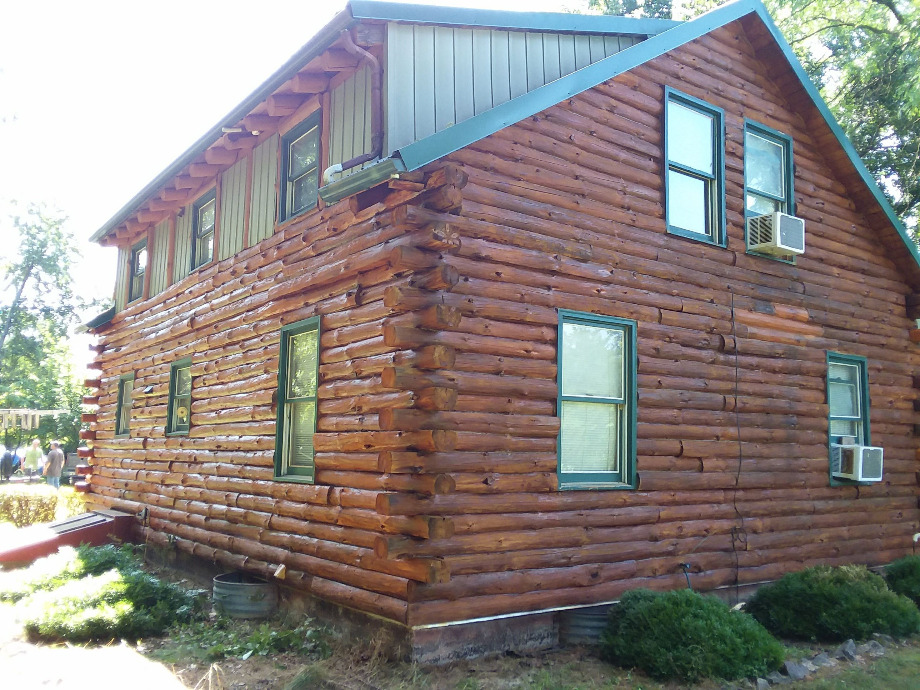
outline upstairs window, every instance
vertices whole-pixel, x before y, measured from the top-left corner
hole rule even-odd
[[[193,270],[208,263],[212,260],[216,219],[216,188],[198,200],[193,206],[192,251],[191,269]]]
[[[313,437],[316,427],[316,415],[319,345],[319,320],[317,316],[281,329],[277,431],[275,458],[275,478],[294,478],[310,482],[314,481],[314,458]]]
[[[635,485],[636,409],[636,325],[634,321],[560,310],[558,341],[559,395],[558,410],[561,420],[558,460],[559,486],[571,488],[591,487],[629,488]]]
[[[130,276],[128,300],[129,303],[143,297],[144,293],[145,278],[148,259],[147,245],[147,241],[144,240],[133,246],[130,255]]]
[[[283,153],[282,167],[283,175],[283,190],[279,218],[283,221],[305,212],[316,205],[319,180],[320,150],[320,113],[317,112],[286,134],[282,139]]]
[[[171,364],[170,375],[170,382],[167,427],[167,434],[188,434],[190,427],[190,412],[192,383],[191,370],[191,359],[186,359]]]
[[[745,128],[744,153],[745,188],[745,216],[770,214],[776,212],[794,214],[792,161],[792,142],[790,137],[765,127],[747,121]]]
[[[724,246],[724,111],[704,102],[666,88],[665,133],[666,177],[665,181],[666,199],[666,220],[669,232],[679,235]]]
[[[123,375],[119,380],[116,413],[116,417],[115,436],[127,436],[130,432],[130,424],[132,404],[132,398],[134,383],[134,374]]]
[[[827,353],[827,395],[829,410],[829,443],[848,445],[850,444],[869,445],[870,440],[869,427],[869,410],[867,370],[867,363],[864,358],[836,353]]]

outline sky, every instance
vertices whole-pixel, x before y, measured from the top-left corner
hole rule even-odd
[[[0,27],[0,235],[13,232],[5,221],[18,205],[41,202],[64,213],[82,257],[74,273],[77,289],[85,299],[112,297],[117,250],[91,244],[88,238],[143,188],[264,81],[346,5],[344,0],[264,0],[254,3],[231,0],[84,0],[34,0],[7,4]],[[529,11],[584,10],[588,0],[429,0],[423,4]],[[90,359],[87,342],[74,339],[74,356],[78,374]],[[0,236],[0,257],[9,250],[13,238]]]

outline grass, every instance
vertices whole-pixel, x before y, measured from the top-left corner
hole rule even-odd
[[[887,655],[862,666],[851,666],[830,677],[796,683],[788,687],[805,690],[841,690],[845,689],[862,690],[907,690],[920,688],[920,647],[912,646],[895,652],[889,651]]]

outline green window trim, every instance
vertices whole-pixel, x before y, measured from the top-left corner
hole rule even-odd
[[[135,375],[132,373],[123,375],[119,378],[115,422],[115,437],[126,437],[130,436],[130,428],[131,412],[133,401],[133,391]]]
[[[191,358],[187,358],[172,363],[170,367],[169,395],[168,400],[166,435],[171,436],[188,435],[190,428],[190,411],[192,386],[191,369]]]
[[[217,218],[216,187],[194,202],[192,209],[191,256],[191,263],[190,270],[194,270],[211,262],[214,257],[214,243]]]
[[[724,247],[726,243],[725,216],[725,141],[724,110],[666,86],[664,116],[664,172],[666,230],[671,234]],[[678,127],[689,125],[694,118],[703,129],[695,134],[687,129],[681,130],[682,136],[678,137]],[[693,195],[699,195],[694,204]]]
[[[320,317],[313,317],[282,328],[280,336],[278,391],[274,469],[275,479],[313,483],[315,478],[314,453],[312,437],[316,430],[317,406],[317,391],[319,375]],[[294,360],[298,354],[306,357],[298,362]],[[312,355],[316,362],[308,361]]]
[[[793,140],[790,136],[754,121],[745,119],[744,130],[744,215],[745,219],[771,212],[767,209],[751,210],[752,204],[776,204],[773,210],[795,216]],[[759,188],[752,182],[751,167],[754,160],[754,146],[758,143],[773,144],[782,156],[780,189],[771,191]],[[750,240],[745,226],[745,240],[748,253],[758,256],[787,263],[795,264],[795,257],[788,258],[760,253],[750,250]]]
[[[318,204],[318,190],[321,180],[319,179],[322,147],[321,135],[322,125],[321,111],[318,110],[292,129],[283,135],[281,146],[281,192],[279,196],[279,222],[283,222],[309,211]],[[296,155],[299,150],[301,156]]]
[[[828,477],[831,485],[851,485],[860,483],[831,476],[831,445],[838,442],[842,435],[854,437],[859,445],[871,446],[870,411],[870,403],[868,383],[868,363],[865,357],[828,351],[826,355],[827,370],[826,383],[826,396],[828,408]],[[852,414],[834,414],[832,402],[832,391],[835,387],[844,389],[848,386],[857,388],[850,396],[856,409]],[[852,433],[841,434],[841,426],[851,424]],[[841,376],[835,373],[845,371],[850,367],[853,374]]]
[[[557,413],[560,418],[560,431],[557,443],[557,470],[560,489],[634,489],[637,485],[636,460],[637,366],[636,321],[575,311],[558,309],[557,357],[558,375]],[[619,373],[614,375],[615,360],[608,368],[607,384],[611,389],[597,393],[583,390],[579,386],[595,387],[588,380],[602,381],[596,386],[604,386],[603,378],[596,375],[601,368],[596,357],[591,358],[594,374],[586,376],[583,371],[575,375],[566,374],[573,364],[573,353],[580,341],[589,357],[592,353],[592,342],[572,339],[590,333],[589,328],[601,329],[618,335],[615,346],[621,350]],[[584,425],[597,418],[598,411],[608,419],[606,447],[608,452],[606,459],[614,468],[610,470],[575,469],[573,465],[581,464],[572,457],[573,450],[586,435],[567,431],[566,414],[569,409],[576,414],[575,423]],[[581,443],[580,448],[591,451],[587,444]],[[609,350],[612,341],[608,340],[603,346]]]
[[[135,244],[131,249],[129,257],[128,304],[144,297],[145,278],[149,255],[147,251],[147,240],[145,239]]]

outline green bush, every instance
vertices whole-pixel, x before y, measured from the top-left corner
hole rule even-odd
[[[76,492],[72,487],[61,487],[58,493],[58,518],[61,519],[77,516],[87,512],[85,494]]]
[[[55,554],[36,560],[27,568],[10,571],[0,571],[0,601],[16,602],[38,591],[52,590],[68,582],[92,575],[99,575],[111,569],[132,569],[137,567],[132,546],[108,546],[98,547],[63,547]]]
[[[910,599],[889,590],[884,579],[861,566],[852,565],[839,567],[817,566],[786,575],[778,581],[761,587],[744,608],[775,636],[795,640],[836,642],[851,639],[865,639],[873,633],[883,633],[898,637],[908,636],[920,630],[920,612]]]
[[[644,590],[626,592],[620,603],[611,608],[607,628],[602,635],[601,652],[605,659],[623,667],[636,667],[657,679],[672,679],[693,683],[702,678],[716,678],[726,680],[765,675],[781,666],[784,656],[783,646],[747,614],[732,610],[722,601],[687,590],[658,593]]]
[[[47,484],[30,484],[28,485],[7,485],[0,488],[0,521],[10,522],[20,528],[35,524],[54,521],[58,499],[57,490]]]
[[[910,598],[916,605],[920,607],[920,556],[913,555],[905,557],[891,563],[886,570],[886,579],[888,586],[893,592]]]
[[[199,593],[160,580],[142,569],[130,546],[82,547],[68,548],[34,563],[29,568],[0,574],[0,596],[4,600],[18,603],[18,609],[26,633],[32,640],[83,642],[131,639],[160,634],[170,626],[191,622],[202,609]]]

